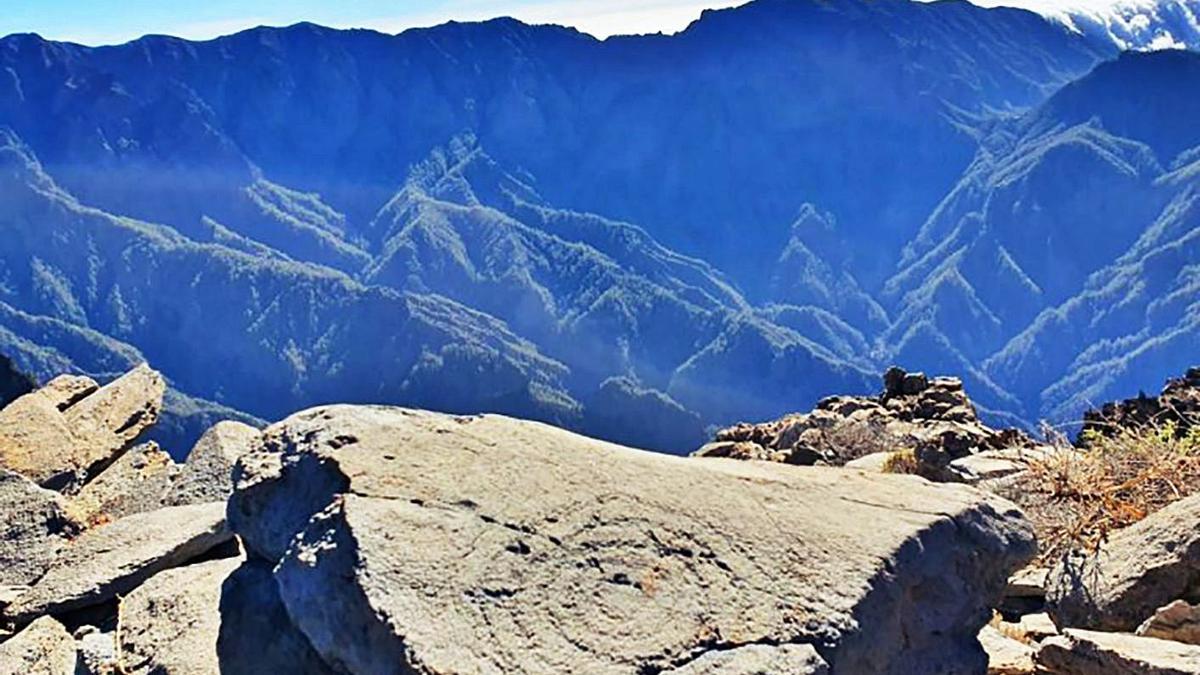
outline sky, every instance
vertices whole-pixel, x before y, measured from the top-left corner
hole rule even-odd
[[[601,38],[616,34],[678,32],[698,17],[703,9],[736,6],[747,0],[0,0],[0,35],[18,32],[35,32],[49,39],[72,41],[90,45],[122,43],[149,33],[168,34],[191,39],[207,39],[261,25],[284,26],[303,20],[338,28],[366,27],[393,34],[408,28],[435,25],[451,20],[472,21],[510,15],[529,23],[551,23],[572,26]],[[1068,1],[1078,5],[1107,4],[1115,0],[980,0],[978,4],[1007,4],[1045,9]]]

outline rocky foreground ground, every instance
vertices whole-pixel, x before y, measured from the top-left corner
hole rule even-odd
[[[63,376],[0,409],[0,674],[125,673],[673,673],[1200,673],[1200,540],[1200,498],[1183,498],[1105,539],[1099,550],[1063,556],[1048,569],[1027,566],[1038,557],[1034,523],[995,489],[1019,479],[1040,456],[1077,450],[1039,446],[1025,434],[985,427],[957,381],[892,371],[880,397],[828,399],[811,413],[728,430],[690,459],[659,455],[603,443],[544,425],[496,416],[454,416],[386,407],[332,406],[302,412],[262,430],[235,423],[219,423],[202,438],[182,465],[138,438],[158,419],[164,388],[161,376],[143,366],[102,387],[87,378]]]

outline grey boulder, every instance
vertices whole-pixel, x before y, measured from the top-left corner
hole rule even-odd
[[[31,583],[43,574],[55,558],[66,539],[77,528],[68,516],[62,497],[56,493],[44,489],[18,474],[0,468],[0,586],[18,586]]]
[[[167,453],[154,442],[149,442],[130,449],[87,484],[71,500],[73,514],[91,524],[113,521],[134,514],[157,510],[162,507],[178,478],[179,468]]]
[[[259,429],[234,421],[221,421],[205,432],[192,449],[181,469],[177,483],[168,499],[169,504],[178,505],[227,500],[233,489],[232,471],[237,460],[256,448],[260,435]]]
[[[1046,600],[1048,612],[1059,626],[1131,632],[1160,608],[1175,600],[1190,596],[1200,585],[1200,494],[1177,502],[1131,526],[1115,532],[1097,551],[1072,555],[1059,562],[1049,575]]]
[[[274,563],[282,601],[296,624],[330,666],[355,673],[514,672],[664,672],[721,659],[720,653],[760,645],[795,645],[807,664],[813,650],[838,673],[982,673],[987,661],[976,637],[1012,572],[1034,555],[1032,528],[1008,502],[964,486],[936,486],[918,478],[717,459],[686,459],[641,452],[581,437],[553,427],[496,416],[458,417],[390,408],[338,406],[303,412],[266,430],[262,450],[242,458],[228,518],[250,550]]]

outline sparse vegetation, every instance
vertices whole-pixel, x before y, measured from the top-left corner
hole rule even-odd
[[[1134,428],[1111,428],[1107,434],[1089,430],[1080,443],[1087,450],[1079,451],[1063,448],[1031,463],[1028,479],[1008,487],[1007,496],[1020,503],[1037,528],[1043,558],[1051,559],[1069,550],[1095,550],[1112,531],[1129,526],[1174,502],[1200,492],[1200,425],[1190,424],[1182,428],[1175,420]]]
[[[883,465],[883,472],[895,474],[910,474],[919,475],[921,472],[921,463],[915,450],[910,448],[905,448],[891,453],[886,459]]]

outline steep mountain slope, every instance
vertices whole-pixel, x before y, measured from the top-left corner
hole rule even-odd
[[[919,322],[942,340],[943,348],[974,364],[983,363],[987,377],[1022,403],[1012,410],[1028,418],[1067,419],[1090,402],[1162,378],[1192,361],[1193,268],[1200,260],[1190,240],[1196,236],[1195,191],[1200,130],[1190,123],[1200,108],[1200,55],[1184,52],[1128,53],[1068,86],[1019,120],[997,126],[972,166],[906,250],[901,271],[887,284],[883,298],[898,307],[887,344]]]
[[[336,31],[306,24],[284,29],[259,29],[201,44],[155,36],[117,47],[90,49],[19,36],[6,38],[0,57],[13,82],[0,95],[1,118],[38,152],[51,174],[88,204],[172,226],[191,237],[201,215],[291,255],[347,270],[361,264],[361,229],[406,178],[409,167],[466,129],[502,164],[537,176],[541,194],[557,205],[640,224],[666,245],[715,263],[756,297],[766,289],[751,261],[778,254],[800,203],[815,202],[838,219],[853,244],[867,230],[875,247],[856,246],[859,267],[874,281],[972,156],[975,143],[955,115],[1031,105],[1109,52],[1021,10],[979,8],[962,1],[929,5],[901,0],[831,3],[802,0],[761,0],[735,10],[708,12],[682,35],[597,40],[570,30],[501,20],[410,31],[394,37],[366,31]],[[305,194],[314,193],[343,217],[304,218],[316,211],[288,201],[276,212],[245,193],[263,179]]]
[[[205,43],[153,36],[115,47],[90,48],[21,35],[0,40],[0,346],[34,374],[70,368],[103,376],[146,357],[170,378],[181,421],[227,407],[264,418],[330,400],[401,403],[457,412],[489,410],[542,419],[642,447],[690,451],[709,425],[773,417],[810,406],[829,392],[866,393],[887,361],[960,373],[984,408],[1030,421],[1093,385],[1081,381],[1053,394],[1054,369],[1024,379],[1014,338],[1091,287],[1096,271],[1153,249],[1147,229],[1165,208],[1179,211],[1189,164],[1175,156],[1190,146],[1191,99],[1182,96],[1157,122],[1111,92],[1138,78],[1146,96],[1163,96],[1190,74],[1190,62],[1109,76],[1103,67],[1065,89],[1118,47],[1019,10],[980,8],[965,2],[759,0],[741,8],[709,12],[680,35],[595,39],[572,30],[504,19],[388,34],[311,26],[256,29]]]
[[[434,407],[456,410],[503,408],[570,424],[578,408],[558,383],[566,369],[508,331],[501,322],[440,297],[366,287],[337,272],[315,266],[261,258],[211,244],[197,244],[167,228],[111,216],[82,205],[53,182],[13,134],[4,134],[0,154],[0,192],[4,200],[3,295],[0,299],[29,314],[49,316],[138,346],[140,353],[162,367],[180,388],[268,418],[319,401],[350,397],[362,401],[405,398]]]

